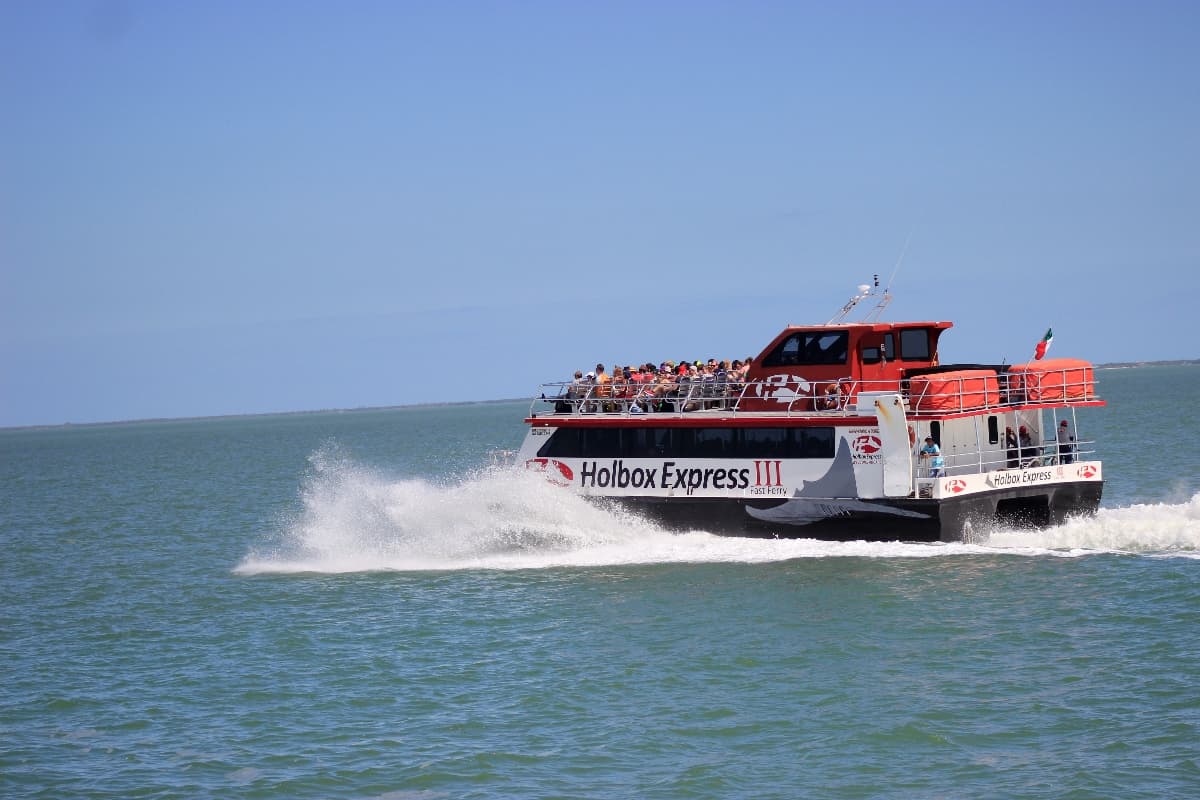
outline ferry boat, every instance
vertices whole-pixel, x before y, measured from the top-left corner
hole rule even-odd
[[[1106,404],[1096,395],[1093,365],[1065,357],[1018,364],[941,364],[938,343],[953,322],[844,322],[851,308],[878,289],[873,288],[863,285],[835,318],[822,325],[788,325],[754,358],[742,381],[678,382],[650,402],[644,397],[616,397],[597,386],[575,387],[565,382],[544,383],[525,420],[528,430],[516,462],[574,493],[630,509],[670,527],[744,536],[846,540],[969,541],[981,538],[991,526],[1042,527],[1097,510],[1103,493],[1103,469],[1093,443],[1078,430],[1077,410]],[[869,319],[887,305],[887,292]]]

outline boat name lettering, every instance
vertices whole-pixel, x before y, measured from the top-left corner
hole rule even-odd
[[[706,489],[710,488],[719,489],[733,489],[746,488],[749,484],[749,469],[702,468],[676,469],[675,462],[663,462],[663,487],[673,489],[686,488],[689,492],[699,489]]]
[[[661,474],[661,487],[665,489],[683,489],[689,492],[699,489],[736,489],[749,487],[750,481],[749,469],[705,468],[676,469],[676,462],[671,461],[663,462],[661,470],[657,468],[627,467],[623,460],[614,460],[609,464],[602,465],[597,461],[584,462],[579,472],[581,486],[589,488],[660,488],[659,478]]]
[[[1039,471],[1005,472],[996,473],[989,477],[988,482],[992,486],[997,487],[1036,483],[1052,480],[1054,476],[1052,471],[1048,470],[1037,470]]]
[[[601,467],[597,461],[584,462],[580,472],[580,486],[606,488],[610,487],[625,488],[657,488],[657,469],[634,468],[630,469],[625,466],[623,461],[614,460],[611,467],[605,466]]]

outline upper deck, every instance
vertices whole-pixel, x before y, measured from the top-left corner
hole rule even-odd
[[[530,408],[529,420],[551,416],[560,419],[584,418],[617,422],[621,419],[672,415],[693,420],[738,418],[816,420],[863,417],[856,400],[861,393],[900,394],[909,419],[939,419],[1043,408],[1101,406],[1105,403],[1096,393],[1093,367],[1088,362],[1072,359],[1056,359],[1019,365],[925,365],[900,369],[896,377],[869,379],[849,375],[813,378],[785,373],[743,380],[678,378],[652,383],[613,382],[603,387],[562,382],[544,384]]]

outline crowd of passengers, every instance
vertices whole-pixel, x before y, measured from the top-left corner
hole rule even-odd
[[[752,359],[728,361],[711,358],[706,361],[665,361],[656,366],[650,363],[633,366],[614,366],[610,374],[603,364],[597,364],[595,370],[584,373],[579,369],[557,405],[559,411],[627,411],[631,413],[690,411],[705,408],[723,408],[733,404],[743,391]]]

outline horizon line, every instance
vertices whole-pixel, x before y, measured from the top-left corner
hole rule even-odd
[[[495,399],[421,402],[417,403],[405,403],[382,406],[363,406],[348,408],[332,408],[278,411],[250,412],[172,417],[154,417],[84,422],[36,423],[25,425],[0,425],[0,432],[56,429],[61,428],[93,427],[138,424],[266,417],[329,413],[355,413],[429,407],[459,406],[503,403],[532,400],[532,396]],[[1200,365],[1200,359],[1167,359],[1148,361],[1108,362],[1094,365],[1094,369],[1116,369],[1171,365]]]

